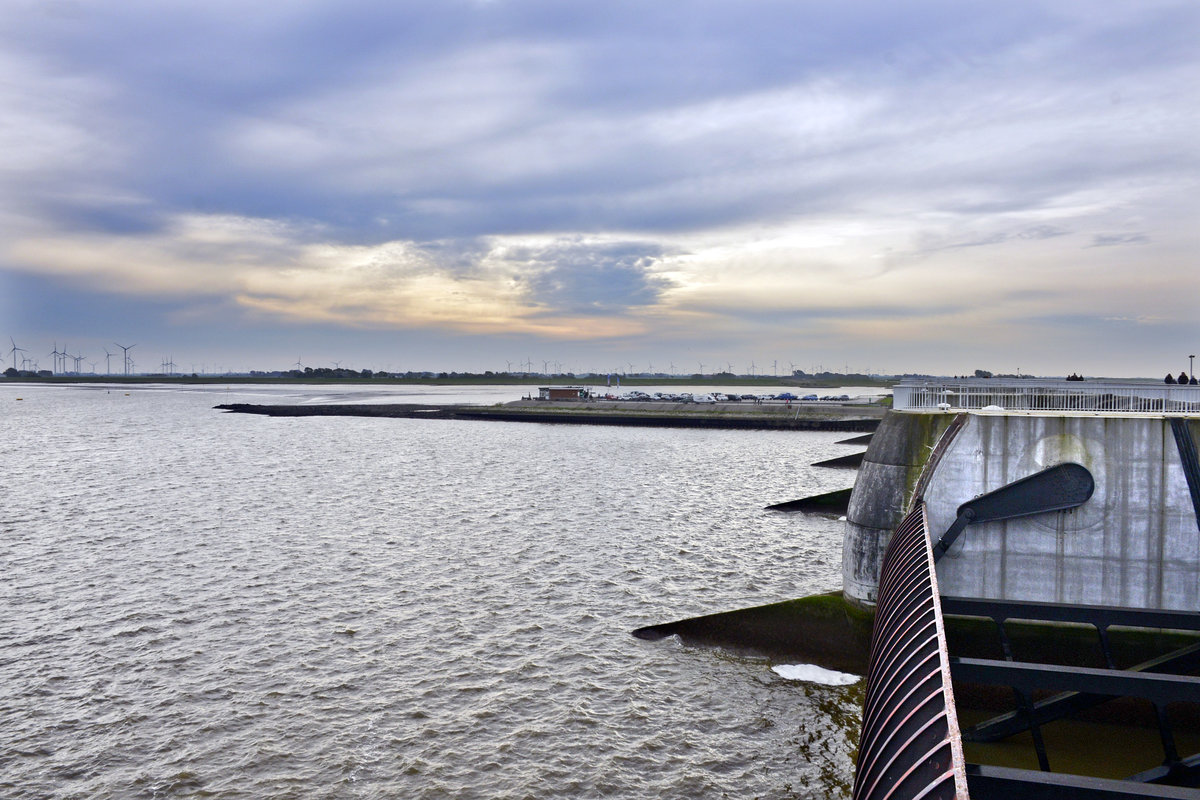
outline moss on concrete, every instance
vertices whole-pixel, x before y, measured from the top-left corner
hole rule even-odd
[[[873,615],[847,603],[839,591],[755,607],[691,618],[639,629],[633,633],[640,638],[654,640],[676,635],[685,643],[714,646],[781,659],[794,660],[861,675],[866,672]]]

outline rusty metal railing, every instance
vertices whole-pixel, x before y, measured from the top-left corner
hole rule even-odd
[[[894,533],[884,558],[871,649],[861,736],[853,796],[854,800],[914,800],[918,798],[968,800],[965,766],[950,679],[950,669],[924,504],[918,502]]]

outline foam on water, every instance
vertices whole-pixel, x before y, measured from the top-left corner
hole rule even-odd
[[[773,671],[785,679],[838,686],[854,684],[861,680],[861,676],[827,669],[811,664],[798,664],[796,665],[778,665],[771,667]]]

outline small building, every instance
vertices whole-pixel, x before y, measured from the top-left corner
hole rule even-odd
[[[540,387],[538,400],[544,400],[559,401],[563,400],[574,401],[580,401],[588,399],[588,392],[586,388],[574,386],[558,386],[554,387]]]

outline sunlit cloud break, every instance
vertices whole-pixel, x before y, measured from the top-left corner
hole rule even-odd
[[[387,242],[376,245],[340,245],[310,240],[313,232],[290,229],[278,223],[235,217],[181,216],[153,234],[137,236],[75,235],[23,241],[10,248],[11,258],[42,273],[68,277],[102,290],[147,295],[228,296],[249,312],[290,320],[400,329],[433,327],[458,332],[521,332],[561,338],[598,338],[635,333],[646,329],[637,312],[660,305],[673,282],[660,274],[667,266],[659,244],[597,237],[491,237],[473,241]]]

